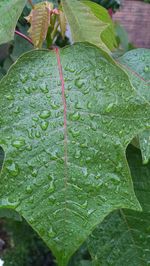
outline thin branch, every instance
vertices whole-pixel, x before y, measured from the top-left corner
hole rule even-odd
[[[34,6],[32,2],[32,0],[28,0],[28,1],[31,6],[33,10]]]
[[[31,44],[33,45],[33,43],[31,39],[25,35],[20,32],[16,30],[15,29],[15,34],[23,38]]]

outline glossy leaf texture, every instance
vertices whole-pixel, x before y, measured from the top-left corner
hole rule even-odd
[[[150,199],[150,178],[149,180],[150,172],[150,163],[147,165],[143,165],[141,156],[140,151],[132,146],[130,146],[127,151],[128,160],[133,178],[135,191],[143,209],[143,212],[138,212],[124,209],[116,211],[110,214],[97,228],[89,239],[88,243],[90,254],[91,252],[93,266],[105,265],[126,266],[126,265],[133,266],[145,266],[150,265],[150,227],[149,223],[150,219],[150,209],[149,205]]]
[[[5,159],[0,179],[1,186],[0,191],[1,207],[11,208],[19,212],[36,231],[52,250],[57,259],[58,265],[62,266],[66,265],[70,257],[99,223],[113,210],[119,208],[129,208],[139,210],[140,207],[134,193],[130,172],[127,162],[125,152],[126,146],[136,134],[150,125],[150,109],[149,105],[130,84],[128,77],[113,61],[108,60],[100,49],[88,44],[80,43],[58,51],[37,50],[27,53],[21,57],[2,80],[0,86],[0,110],[2,115],[0,119],[0,145],[5,153]]]
[[[119,57],[119,61],[127,72],[129,76],[130,80],[133,85],[137,90],[149,103],[150,105],[150,50],[148,49],[140,48],[138,49],[132,50],[128,52],[120,58]],[[139,135],[139,142],[142,153],[143,163],[147,164],[150,158],[150,132],[149,130],[145,130],[142,134]]]
[[[0,44],[9,42],[10,41],[13,39],[14,35],[15,28],[20,15],[26,2],[26,0],[1,0],[0,3]]]
[[[114,27],[113,22],[109,14],[108,15],[108,10],[107,10],[103,7],[95,3],[88,0],[82,0],[83,3],[88,6],[96,17],[101,21],[108,24],[108,26],[101,34],[101,38],[102,40],[105,44],[111,51],[115,49],[117,47],[117,43],[116,40]]]
[[[106,32],[110,26],[110,24],[105,22],[99,18],[97,18],[96,14],[95,16],[90,5],[86,0],[85,4],[84,1],[74,0],[63,0],[61,1],[63,9],[71,29],[72,37],[73,41],[76,42],[89,42],[101,48],[109,53],[110,52],[106,45],[108,44],[108,34],[105,41],[104,37],[102,41],[102,33]],[[96,8],[99,8],[98,4]]]

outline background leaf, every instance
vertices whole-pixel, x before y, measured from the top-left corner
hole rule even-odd
[[[126,266],[126,265],[133,266],[133,265],[140,266],[146,266],[150,264],[150,252],[149,248],[150,244],[150,228],[149,224],[150,216],[150,209],[149,205],[150,199],[150,182],[149,178],[150,174],[150,163],[145,166],[142,163],[140,151],[132,146],[130,146],[127,151],[127,156],[133,178],[135,191],[143,209],[143,212],[139,212],[128,210],[122,210],[116,211],[110,214],[97,228],[93,233],[88,242],[89,250],[91,254],[93,261],[93,266],[105,265]]]
[[[150,92],[149,88],[150,84],[150,50],[148,49],[140,48],[128,52],[120,58],[118,59],[127,72],[129,76],[130,80],[133,85],[142,96],[150,103]],[[140,146],[142,153],[143,163],[147,163],[149,161],[150,157],[150,132],[149,130],[145,130],[142,134],[139,135],[139,140]]]
[[[114,26],[112,20],[109,15],[107,10],[101,6],[94,3],[90,1],[84,0],[82,0],[83,3],[88,6],[96,17],[101,21],[108,24],[108,26],[101,34],[101,38],[102,40],[105,44],[110,50],[114,50],[117,46],[117,42],[116,42]]]
[[[13,39],[14,35],[15,28],[20,15],[26,2],[26,0],[1,0],[0,3],[0,44],[8,42]]]
[[[144,129],[145,125],[149,123],[150,109],[147,103],[130,84],[127,75],[115,64],[110,62],[100,49],[87,44],[80,43],[58,51],[35,50],[26,54],[19,59],[1,81],[0,90],[1,95],[0,104],[2,116],[0,122],[0,144],[5,152],[5,159],[1,179],[0,199],[2,208],[11,208],[19,212],[36,231],[52,250],[60,266],[66,265],[70,257],[98,224],[102,221],[107,214],[117,208],[125,208],[140,209],[133,190],[132,182],[125,154],[126,145],[130,142],[134,135]],[[67,109],[66,113],[63,89],[65,81],[65,93]],[[64,124],[65,120],[67,124],[67,129]],[[61,66],[63,73],[62,79]]]
[[[94,15],[91,7],[87,6],[87,4],[84,4],[84,1],[72,0],[62,0],[61,2],[69,24],[71,29],[72,37],[74,42],[79,42],[86,41],[91,43],[99,47],[108,52],[109,52],[109,50],[102,40],[101,37],[102,32],[107,31],[105,30],[109,27],[109,23],[105,23]],[[99,8],[98,4],[96,8]],[[107,43],[108,45],[108,40]]]

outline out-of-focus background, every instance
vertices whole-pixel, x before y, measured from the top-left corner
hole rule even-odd
[[[121,6],[117,12],[113,14],[113,19],[114,21],[118,21],[125,29],[127,31],[129,40],[133,45],[137,47],[141,47],[150,48],[150,5],[147,3],[150,3],[150,0],[144,0],[146,1],[140,0],[121,0],[120,2]]]

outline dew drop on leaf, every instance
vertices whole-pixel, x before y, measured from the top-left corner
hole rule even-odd
[[[7,165],[6,169],[7,169],[12,176],[15,177],[19,174],[19,169],[18,165],[12,162],[11,164]]]
[[[35,177],[36,177],[38,173],[37,169],[33,169],[33,171],[31,173],[32,176]]]
[[[51,193],[55,191],[54,181],[51,181],[47,191]]]
[[[79,112],[74,112],[74,113],[70,115],[71,120],[74,121],[75,121],[79,120],[80,116]]]
[[[23,139],[17,139],[12,142],[12,146],[18,149],[24,146],[25,144],[25,140]]]
[[[80,135],[80,131],[78,129],[72,128],[71,131],[72,136],[74,137],[78,137]]]
[[[32,189],[30,185],[28,185],[26,189],[26,191],[29,195],[30,194],[32,193]]]
[[[36,137],[39,138],[41,137],[41,133],[38,131],[36,131],[35,134]]]
[[[51,238],[55,237],[56,235],[56,234],[51,226],[48,232],[48,236]]]
[[[46,131],[48,127],[49,123],[47,121],[43,121],[40,126],[41,126],[42,130]]]
[[[14,96],[10,94],[5,96],[7,97],[6,98],[9,100],[14,100]]]
[[[111,111],[114,105],[114,103],[110,103],[106,108],[106,110],[105,108],[106,113],[112,112]]]
[[[88,204],[87,199],[82,205],[81,203],[81,207],[85,209],[86,208]]]
[[[75,158],[78,159],[81,157],[81,152],[78,148],[75,153]]]
[[[50,117],[51,116],[51,112],[47,110],[45,110],[41,112],[39,116],[40,118],[45,119]]]
[[[24,87],[24,90],[26,94],[30,94],[31,93],[31,89],[28,87]]]
[[[149,66],[145,66],[144,69],[145,74],[146,73],[149,72]]]
[[[75,84],[79,89],[82,88],[82,87],[84,83],[84,81],[80,79],[76,79],[75,82]]]
[[[57,110],[59,107],[54,100],[51,104],[51,106],[53,110]]]
[[[49,92],[48,87],[46,84],[42,84],[40,87],[41,91],[45,94]]]

